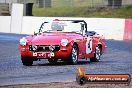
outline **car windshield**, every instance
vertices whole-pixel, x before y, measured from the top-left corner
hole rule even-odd
[[[54,22],[43,23],[40,28],[41,32],[74,32],[81,33],[81,24],[79,23],[74,23],[70,21],[52,21]]]

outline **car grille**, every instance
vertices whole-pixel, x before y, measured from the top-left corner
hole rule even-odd
[[[60,50],[60,46],[58,45],[29,45],[29,51],[38,52],[50,52],[48,51],[52,52],[55,52]],[[52,49],[50,48],[53,47]],[[34,48],[35,46],[35,50]]]

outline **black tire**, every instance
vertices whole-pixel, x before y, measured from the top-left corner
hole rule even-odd
[[[80,85],[84,85],[87,81],[87,79],[83,76],[77,76],[76,78],[76,82]]]
[[[50,64],[54,64],[57,63],[58,59],[48,59],[48,60]]]
[[[23,65],[28,66],[32,66],[33,62],[33,60],[28,58],[21,57],[21,62],[22,60]]]
[[[73,45],[72,49],[69,60],[71,64],[77,64],[78,60],[78,47],[75,45]]]
[[[94,57],[92,58],[90,58],[90,62],[99,62],[100,61],[101,51],[100,47],[98,46],[96,46],[95,51]]]

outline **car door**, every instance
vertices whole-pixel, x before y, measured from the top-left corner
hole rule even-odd
[[[85,50],[86,54],[85,52],[86,55],[85,56],[86,58],[90,58],[94,56],[94,54],[95,48],[98,43],[99,37],[98,35],[94,34],[91,35],[90,33],[89,35],[87,31],[86,34],[84,37],[84,44],[86,49]]]
[[[91,36],[87,35],[87,26],[83,23],[81,23],[81,29],[82,33],[81,33],[83,37],[83,42],[81,47],[82,49],[81,48],[82,52],[84,58],[88,58],[89,56],[90,53],[91,55],[93,48],[92,50],[93,46],[93,38]]]
[[[92,52],[92,44],[93,44],[91,36],[90,37],[87,33],[87,30],[84,24],[82,24],[82,28],[83,32],[82,31],[83,37],[83,55],[86,57],[88,57],[86,56]]]
[[[90,37],[92,36],[85,35],[84,38],[84,44],[83,44],[85,49],[84,50],[87,57],[87,54],[89,54],[93,51],[92,50],[93,39]]]

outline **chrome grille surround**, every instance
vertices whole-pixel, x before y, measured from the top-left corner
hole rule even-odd
[[[29,45],[29,51],[38,52],[56,52],[60,50],[60,46],[58,45]],[[37,49],[33,49],[36,48],[37,47]]]

